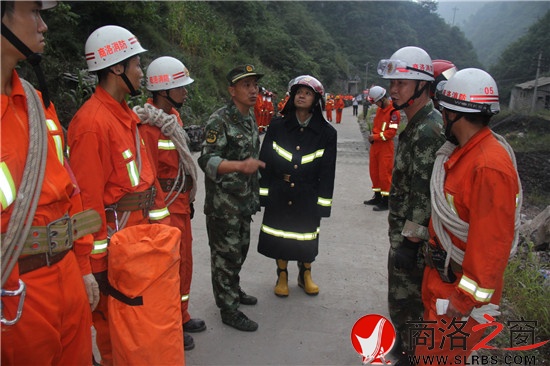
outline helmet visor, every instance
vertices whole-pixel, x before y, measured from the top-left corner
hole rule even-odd
[[[421,73],[429,76],[433,78],[433,73],[413,67],[408,66],[406,62],[400,60],[384,59],[379,61],[377,68],[377,71],[380,76],[397,76],[393,78],[399,78],[398,75],[405,75],[412,71]]]

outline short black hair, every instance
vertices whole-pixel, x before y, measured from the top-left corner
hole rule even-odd
[[[9,11],[11,14],[14,10],[14,1],[6,1],[2,0],[1,3],[1,16],[3,19],[4,14]]]

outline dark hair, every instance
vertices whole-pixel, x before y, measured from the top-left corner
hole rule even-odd
[[[3,19],[4,14],[7,12],[13,13],[14,9],[14,1],[1,1],[1,16]]]
[[[488,125],[492,116],[487,114],[481,113],[463,113],[464,118],[469,122],[473,124],[479,124],[484,126]]]

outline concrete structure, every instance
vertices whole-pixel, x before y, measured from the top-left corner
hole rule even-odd
[[[517,112],[528,113],[531,111],[535,86],[535,80],[530,81],[515,85],[511,92],[510,104],[509,105],[510,110]],[[539,77],[537,81],[537,92],[534,111],[545,109],[550,110],[550,77]]]

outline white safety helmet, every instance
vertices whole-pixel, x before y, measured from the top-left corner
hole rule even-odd
[[[117,64],[133,56],[147,51],[140,44],[136,36],[124,28],[118,26],[108,25],[96,29],[88,38],[85,45],[85,56],[89,71],[98,71]]]
[[[375,87],[370,88],[368,96],[371,103],[375,103],[381,100],[386,94],[386,90],[382,87],[378,86],[373,86]]]
[[[191,84],[194,80],[191,78],[188,70],[183,63],[175,58],[167,56],[163,56],[158,58],[151,62],[147,69],[146,76],[147,80],[146,85],[147,90],[152,91],[156,91],[167,90],[184,86]]]
[[[432,61],[428,53],[419,47],[407,46],[398,50],[392,55],[390,59],[386,59],[380,60],[377,69],[378,74],[385,79],[404,79],[428,81],[434,81],[434,71]]]
[[[447,109],[458,112],[469,113],[481,113],[491,115],[497,114],[500,110],[498,89],[495,80],[485,71],[475,68],[469,68],[458,71],[448,81],[443,82],[442,91],[437,93],[440,105]]]

